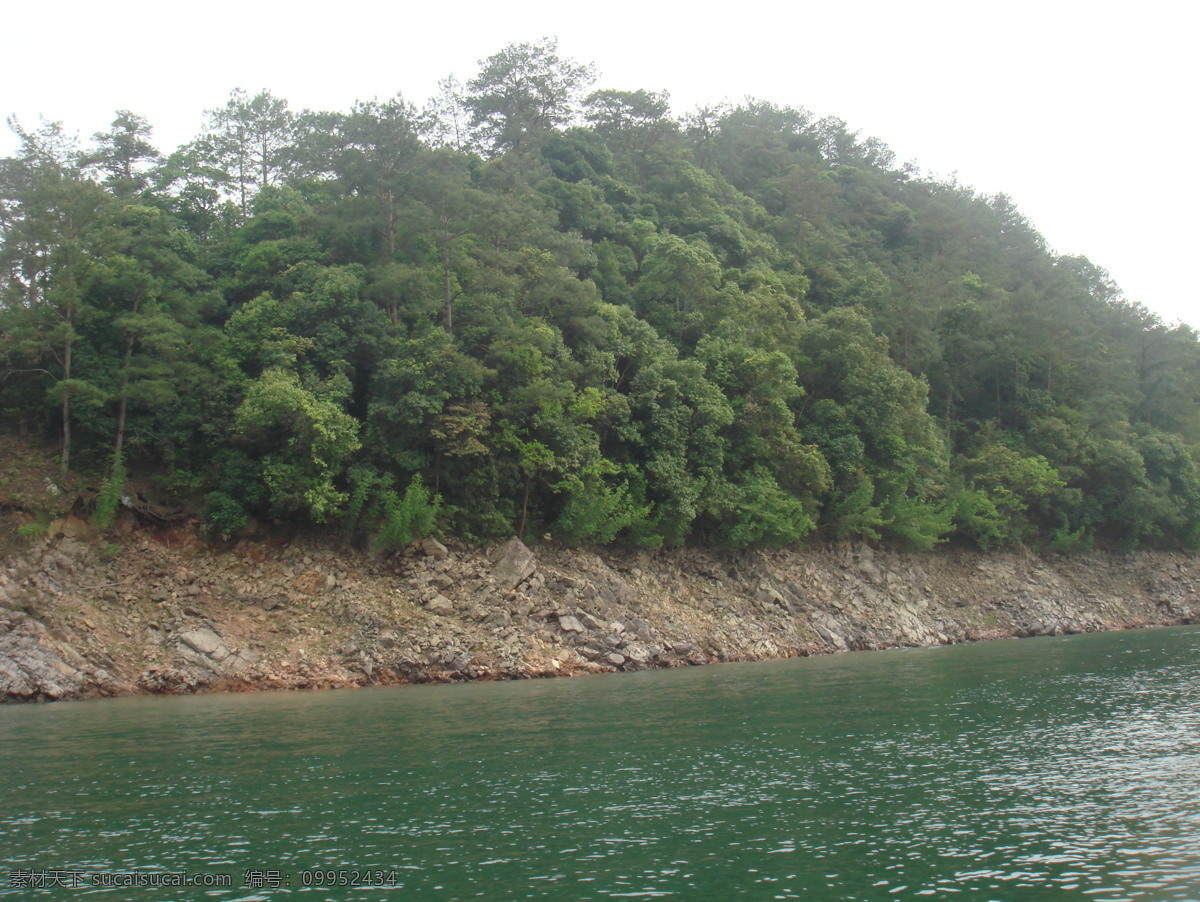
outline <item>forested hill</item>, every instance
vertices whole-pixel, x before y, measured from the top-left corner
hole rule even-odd
[[[56,443],[64,471],[107,482],[93,513],[103,525],[128,478],[146,493],[198,511],[213,535],[235,534],[251,517],[321,523],[352,541],[396,544],[433,531],[482,538],[518,532],[570,543],[695,544],[738,548],[857,537],[923,549],[941,541],[1073,550],[1093,545],[1195,547],[1200,539],[1200,485],[1192,455],[1200,438],[1200,350],[1191,328],[1167,325],[1122,294],[1088,259],[1056,256],[1010,202],[901,168],[885,146],[799,109],[752,101],[672,119],[665,94],[592,89],[592,71],[559,57],[549,40],[502,49],[465,86],[450,80],[423,111],[400,99],[359,103],[347,113],[295,112],[271,93],[234,92],[192,143],[163,156],[143,119],[125,111],[84,147],[56,127],[17,128],[22,150],[0,165],[0,429]]]

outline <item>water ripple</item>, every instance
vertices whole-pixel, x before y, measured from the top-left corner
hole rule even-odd
[[[1200,897],[1200,683],[1195,667],[1200,631],[1184,628],[525,684],[406,688],[348,693],[125,700],[0,710],[0,864],[5,868],[75,868],[88,874],[145,870],[229,873],[233,887],[180,890],[78,890],[101,899],[210,899],[231,902],[285,898],[494,899],[864,899],[927,897],[1193,900]],[[397,887],[331,889],[300,886],[302,871],[341,868],[395,871]],[[290,874],[291,886],[255,891],[244,886],[244,873],[258,869]],[[26,892],[0,884],[0,898],[26,898]]]

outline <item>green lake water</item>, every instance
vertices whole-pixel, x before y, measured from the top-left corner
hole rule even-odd
[[[1200,900],[1200,628],[1178,628],[556,680],[310,693],[127,699],[0,708],[0,899],[202,900],[795,899]],[[229,886],[104,887],[101,880],[185,873],[206,882],[224,875]]]

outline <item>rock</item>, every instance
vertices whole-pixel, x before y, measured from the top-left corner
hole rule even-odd
[[[882,578],[882,573],[878,566],[872,560],[864,558],[857,565],[860,572],[870,580],[874,582],[879,582]]]
[[[791,609],[787,601],[780,592],[769,586],[763,585],[759,589],[755,596],[755,600],[761,605],[766,608],[777,607],[787,611]]]
[[[848,647],[844,639],[835,632],[836,627],[828,621],[814,623],[813,627],[818,636],[826,642],[835,648],[843,650]]]
[[[580,620],[574,616],[570,615],[560,615],[558,618],[560,628],[567,632],[584,633],[584,627]]]
[[[51,536],[88,540],[94,537],[94,532],[86,521],[73,514],[68,514],[67,516],[50,524],[48,532]]]
[[[611,665],[619,667],[624,665],[626,660],[624,656],[616,652],[612,652],[604,656],[603,660]]]
[[[41,622],[6,611],[9,628],[0,634],[0,701],[32,701],[90,697],[131,691],[133,687],[88,661],[67,643],[52,639]]]
[[[282,595],[276,595],[260,599],[257,603],[261,610],[268,612],[277,609],[282,606],[286,598]]]
[[[653,656],[649,649],[645,646],[637,643],[627,645],[622,651],[624,657],[638,664],[643,665],[648,663],[652,660]]]
[[[472,658],[470,654],[453,649],[445,649],[430,655],[429,660],[431,664],[459,672],[463,671],[471,664]]]
[[[230,652],[219,635],[208,626],[179,633],[178,640],[200,654],[215,660],[222,660],[229,656]]]
[[[427,556],[439,561],[447,559],[450,554],[449,550],[444,545],[434,538],[429,537],[420,541],[420,550]]]
[[[584,627],[591,631],[598,631],[605,629],[605,624],[594,616],[588,613],[584,613],[580,619]]]
[[[536,571],[536,563],[534,555],[515,535],[503,545],[497,554],[492,571],[492,576],[503,589],[513,589],[523,581],[531,576]]]
[[[426,609],[435,614],[445,616],[453,614],[455,610],[452,601],[443,595],[437,594],[426,604]]]
[[[632,631],[638,638],[647,643],[653,641],[653,633],[649,624],[642,620],[634,618],[629,618],[626,623],[626,627],[628,631]]]
[[[336,588],[338,584],[336,576],[333,573],[326,576],[324,585],[327,591]]]

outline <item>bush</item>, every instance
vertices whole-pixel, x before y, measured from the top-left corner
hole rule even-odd
[[[1048,547],[1052,551],[1064,554],[1077,554],[1091,551],[1093,546],[1093,534],[1085,526],[1072,531],[1066,525],[1052,530]]]
[[[45,536],[48,530],[48,522],[33,521],[35,522],[23,524],[17,528],[16,533],[17,537],[23,540],[30,541],[35,541]]]
[[[94,512],[92,518],[92,524],[100,532],[106,531],[112,526],[120,504],[126,478],[126,473],[121,455],[116,455],[110,476],[105,482],[96,499]]]
[[[375,539],[375,548],[380,551],[389,551],[433,533],[441,509],[442,499],[440,495],[435,495],[431,498],[429,492],[424,486],[419,476],[414,476],[402,498],[390,490],[386,493],[384,502],[385,518],[383,527]]]
[[[626,530],[635,544],[651,547],[661,544],[662,537],[653,533],[649,521],[652,505],[644,501],[644,489],[638,484],[633,489],[626,483],[610,488],[596,475],[588,474],[584,479],[574,479],[562,512],[553,528],[554,534],[572,544],[593,543],[608,544]]]
[[[752,470],[740,485],[733,486],[730,507],[725,511],[726,519],[719,525],[719,542],[727,548],[761,547],[782,547],[797,542],[814,529],[816,524],[803,503],[781,488],[767,469],[760,465]]]
[[[884,527],[886,536],[907,550],[923,552],[944,541],[952,526],[952,511],[948,506],[921,499],[900,495],[892,498],[887,507],[888,519]]]
[[[204,533],[211,538],[221,537],[227,538],[242,529],[248,521],[249,515],[245,508],[236,500],[224,492],[214,491],[207,496],[201,515]]]

